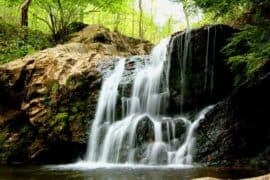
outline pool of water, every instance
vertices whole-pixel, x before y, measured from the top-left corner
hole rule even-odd
[[[166,167],[148,166],[150,167],[142,166],[130,166],[126,165],[122,166],[106,165],[106,166],[90,164],[75,164],[77,165],[39,166],[0,166],[0,179],[3,180],[19,180],[25,180],[32,179],[30,180],[55,179],[60,180],[69,179],[84,180],[88,179],[93,180],[139,180],[181,180],[197,178],[202,177],[213,177],[227,179],[236,179],[256,176],[261,175],[267,173],[267,172],[258,171],[250,169],[214,168],[201,168],[179,167]]]

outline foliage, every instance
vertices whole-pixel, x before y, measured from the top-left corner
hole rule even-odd
[[[197,6],[203,9],[204,12],[207,16],[209,22],[222,23],[226,23],[235,26],[241,30],[234,35],[234,36],[223,50],[228,57],[229,55],[229,64],[231,65],[231,69],[237,74],[236,83],[240,83],[244,81],[248,78],[254,75],[270,58],[270,25],[269,12],[270,2],[267,0],[223,0],[219,1],[211,0],[194,0]]]
[[[59,113],[55,116],[55,120],[56,122],[61,121],[66,121],[68,118],[68,113],[64,112],[63,113]]]
[[[256,71],[260,69],[261,66],[265,64],[266,61],[270,59],[270,41],[269,39],[270,35],[270,31],[269,20],[265,19],[259,15],[255,17],[256,19],[256,24],[251,25],[251,24],[244,25],[240,32],[236,33],[229,43],[224,47],[223,51],[229,56],[230,56],[229,61],[233,70],[236,72],[242,71],[247,77],[253,76]]]
[[[74,1],[68,0],[36,0],[33,4],[32,10],[31,11],[33,16],[39,20],[46,24],[52,34],[53,38],[56,40],[64,40],[68,33],[68,27],[71,23],[79,20],[83,21],[83,18],[86,13],[95,12],[101,10],[108,10],[112,12],[117,10],[121,10],[121,7],[126,7],[123,5],[126,0],[93,0],[89,1],[85,0],[77,0],[75,5]]]
[[[73,22],[79,21],[91,24],[100,24],[104,25],[112,30],[118,31],[129,36],[140,37],[139,24],[143,22],[143,37],[153,42],[157,42],[161,39],[170,35],[173,30],[173,21],[170,17],[165,26],[161,28],[155,24],[153,14],[149,13],[143,13],[143,17],[136,9],[133,4],[134,0],[77,0],[75,6],[74,1],[68,0],[36,0],[32,2],[30,9],[30,28],[35,28],[46,32],[50,31],[55,40],[65,40],[66,35],[73,31]],[[233,70],[239,74],[243,74],[244,77],[252,76],[265,62],[269,57],[269,32],[270,28],[266,26],[269,22],[265,16],[268,12],[261,7],[270,7],[268,0],[223,0],[219,1],[211,0],[172,0],[170,1],[182,3],[185,14],[188,22],[190,16],[199,12],[198,7],[204,11],[204,20],[192,26],[195,27],[208,23],[228,23],[233,24],[241,22],[240,19],[248,14],[253,18],[252,22],[244,26],[240,24],[241,31],[235,34],[230,43],[224,48],[224,52],[230,57],[229,62]],[[5,23],[5,28],[1,27],[1,48],[0,63],[4,63],[16,58],[23,56],[36,50],[45,48],[50,46],[51,44],[47,37],[40,32],[23,29],[20,30],[14,26],[10,27]],[[9,1],[0,0],[1,7],[3,5],[5,11],[0,16],[6,19],[13,19],[20,16],[15,13],[21,4],[20,0],[7,0]],[[78,25],[84,27],[83,23]],[[8,41],[6,37],[11,37]],[[141,22],[140,18],[144,18]],[[10,29],[5,31],[4,29]]]
[[[220,1],[212,0],[194,0],[197,6],[198,6],[204,10],[204,11],[209,12],[216,12],[214,13],[218,16],[224,16],[225,14],[233,12],[235,9],[236,8],[250,5],[250,2],[254,0],[218,0]]]
[[[48,27],[52,35],[55,40],[58,40],[64,37],[68,34],[67,29],[68,25],[72,22],[78,19],[83,6],[85,5],[85,1],[83,0],[78,0],[74,6],[74,2],[70,1],[56,0],[37,0],[33,3],[33,7],[31,10],[32,15],[39,20],[45,23]]]
[[[254,157],[249,161],[251,162],[249,162],[252,167],[256,169],[267,169],[269,168],[270,156],[270,148],[269,146],[265,148],[261,153],[257,154],[258,155]]]
[[[5,63],[6,63],[17,58],[19,58],[33,52],[37,50],[40,50],[49,47],[53,45],[47,35],[44,34],[38,31],[28,30],[30,29],[24,28],[18,28],[14,25],[9,24],[2,20],[0,20],[0,64]]]
[[[190,22],[189,17],[193,15],[198,13],[199,11],[198,7],[193,0],[171,0],[169,1],[182,3],[183,9],[184,14],[185,16],[187,27],[188,29],[190,26]]]
[[[4,132],[0,132],[0,146],[2,146],[5,142],[7,138],[6,135],[7,137],[6,133],[7,134],[5,131]],[[2,129],[1,131],[3,131]],[[1,152],[1,151],[0,150],[0,152]]]

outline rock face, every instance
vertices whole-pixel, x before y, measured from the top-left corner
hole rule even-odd
[[[270,168],[270,124],[268,111],[270,113],[270,61],[262,66],[261,70],[256,74],[254,78],[237,88],[233,87],[233,82],[234,76],[227,64],[227,58],[223,55],[221,50],[231,36],[236,30],[224,25],[218,25],[192,30],[189,34],[185,32],[181,32],[174,35],[171,43],[172,47],[170,75],[170,92],[171,96],[170,105],[170,109],[172,113],[178,112],[182,109],[183,112],[192,111],[197,111],[203,107],[210,104],[217,104],[214,109],[209,112],[204,120],[202,120],[198,128],[194,161],[211,165],[255,166],[261,168]],[[188,49],[185,51],[185,45]],[[184,100],[182,99],[184,92]]]
[[[251,80],[242,85],[234,91],[232,95],[217,104],[215,108],[207,114],[206,118],[200,124],[198,128],[197,141],[197,151],[196,160],[200,162],[207,163],[213,165],[217,164],[241,166],[248,166],[252,165],[261,168],[270,168],[270,121],[269,117],[270,107],[270,75],[268,70],[268,74],[259,79]]]
[[[78,33],[73,34],[73,38],[67,43],[53,48],[47,49],[14,61],[0,66],[0,162],[8,163],[19,162],[37,162],[41,163],[60,162],[66,162],[70,161],[84,153],[88,136],[87,131],[95,112],[95,108],[100,87],[102,71],[97,68],[100,64],[110,62],[113,56],[128,56],[136,54],[141,55],[150,53],[151,45],[149,42],[127,37],[116,32],[112,32],[101,26],[93,25],[88,26]]]
[[[170,72],[170,92],[171,96],[170,105],[170,110],[174,112],[179,112],[181,108],[184,111],[197,111],[209,104],[214,103],[230,94],[233,88],[233,76],[227,63],[227,57],[222,54],[221,49],[227,44],[227,40],[232,37],[235,30],[228,26],[222,25],[215,25],[213,26],[206,26],[202,28],[190,30],[190,33],[182,32],[176,33],[173,37],[171,42],[172,46]]]

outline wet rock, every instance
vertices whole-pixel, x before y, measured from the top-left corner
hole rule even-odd
[[[173,35],[171,45],[172,47],[170,73],[170,92],[171,96],[170,103],[170,109],[172,113],[178,112],[182,109],[184,112],[191,111],[197,111],[209,104],[217,102],[230,94],[233,88],[233,78],[234,76],[231,72],[226,60],[228,59],[221,51],[223,47],[227,44],[227,40],[232,37],[235,30],[228,26],[222,25],[215,25],[211,26],[206,26],[202,28],[191,30],[189,46],[186,49],[186,54],[184,48],[187,41],[186,39],[188,34],[184,32],[180,32]],[[186,66],[184,66],[184,62],[186,59]],[[187,54],[185,58],[183,57]]]
[[[154,129],[154,125],[151,120],[147,117],[146,117],[140,121],[137,126],[136,133],[136,140],[135,142],[136,146],[141,146],[139,145],[150,143],[148,142],[153,142],[155,138]]]
[[[268,72],[264,77],[257,79],[253,79],[243,84],[232,93],[232,95],[217,104],[214,109],[209,112],[204,120],[202,120],[198,128],[196,161],[212,164],[218,163],[219,164],[230,164],[236,166],[250,166],[255,163],[258,167],[270,168],[269,153],[270,135],[270,124],[268,111],[270,111],[270,98],[269,94],[270,90],[270,75]],[[266,167],[265,164],[269,163]]]
[[[163,141],[174,145],[173,147],[177,149],[180,145],[184,142],[186,135],[187,126],[189,126],[189,124],[184,123],[184,121],[180,119],[182,118],[178,118],[176,119],[172,119],[163,121],[162,123]]]

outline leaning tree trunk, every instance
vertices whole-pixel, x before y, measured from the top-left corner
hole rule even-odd
[[[183,10],[186,22],[186,30],[189,30],[190,28],[190,26],[189,15],[185,6],[184,5]]]
[[[28,26],[28,13],[29,7],[31,3],[31,0],[24,0],[24,1],[21,7],[21,26]]]

